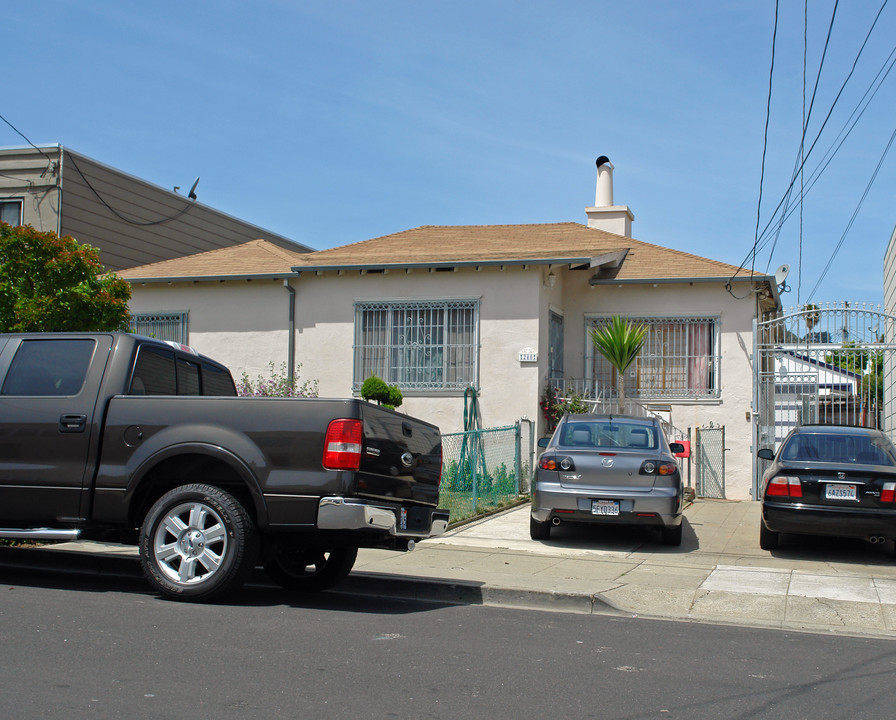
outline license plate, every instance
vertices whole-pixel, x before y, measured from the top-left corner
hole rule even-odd
[[[592,514],[596,515],[615,516],[619,516],[619,505],[618,501],[600,500],[592,500]]]
[[[856,485],[828,484],[825,490],[825,499],[836,500],[857,500]]]

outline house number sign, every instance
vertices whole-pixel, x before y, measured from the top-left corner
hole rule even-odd
[[[530,347],[526,347],[520,351],[519,356],[519,360],[521,363],[530,362],[538,362],[538,354],[535,349]]]

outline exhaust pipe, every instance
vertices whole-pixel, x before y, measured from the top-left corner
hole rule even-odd
[[[887,538],[884,536],[877,535],[869,536],[868,541],[872,544],[876,544],[883,543],[887,542]]]
[[[559,526],[561,522],[560,518],[556,516],[552,518],[552,525],[557,526]]]

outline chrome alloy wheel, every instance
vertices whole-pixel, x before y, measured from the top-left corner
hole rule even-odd
[[[167,512],[158,526],[153,539],[153,553],[159,569],[171,582],[181,585],[197,585],[210,580],[220,567],[227,552],[228,538],[223,519],[213,508],[203,502],[189,502],[174,507]]]

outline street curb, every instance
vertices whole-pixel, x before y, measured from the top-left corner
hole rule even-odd
[[[345,594],[356,594],[379,597],[462,605],[477,605],[507,607],[582,614],[630,615],[600,594],[534,590],[491,586],[476,582],[453,581],[354,571],[330,592]]]
[[[493,586],[471,581],[444,580],[359,571],[355,571],[328,592],[343,595],[358,595],[382,598],[457,605],[477,605],[539,610],[580,614],[631,615],[599,594],[534,590]],[[51,546],[20,548],[0,545],[0,566],[36,572],[49,570],[81,575],[139,578],[143,576],[136,554],[114,554],[100,550],[96,551],[53,550]],[[262,572],[257,572],[249,582],[258,586],[279,587],[270,582]]]
[[[85,551],[54,550],[49,546],[20,548],[0,545],[0,565],[17,569],[36,571],[59,570],[76,574],[107,575],[134,577],[142,577],[138,556]]]

